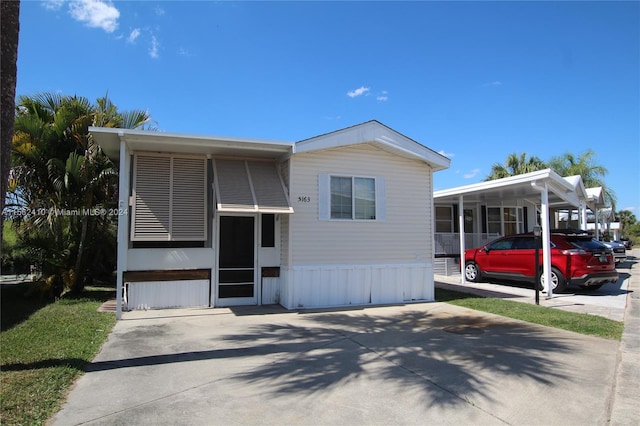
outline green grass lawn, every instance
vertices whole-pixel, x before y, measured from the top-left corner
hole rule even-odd
[[[41,301],[37,296],[24,297],[34,284],[26,283],[17,285],[3,285],[1,295],[0,350],[0,425],[25,425],[44,424],[46,420],[60,409],[68,389],[83,372],[86,365],[97,353],[115,323],[115,314],[96,312],[101,303],[114,295],[114,289],[88,286],[82,298],[64,298],[56,302]]]
[[[525,303],[493,298],[487,298],[469,294],[436,288],[435,297],[437,301],[446,302],[459,306],[503,316],[532,323],[558,328],[583,334],[596,336],[620,341],[625,323],[594,315],[575,313]]]

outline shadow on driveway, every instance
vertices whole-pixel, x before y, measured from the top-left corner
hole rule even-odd
[[[530,420],[538,423],[551,421],[560,411],[581,421],[605,415],[610,379],[615,363],[615,343],[577,335],[439,303],[324,312],[259,315],[218,315],[117,323],[120,327],[95,361],[90,364],[65,407],[57,416],[57,424],[71,424],[100,419],[106,422],[133,421],[143,412],[170,424],[173,411],[183,409],[210,412],[227,421],[238,411],[255,415],[255,424],[267,418],[296,423],[411,423],[438,419],[445,412],[462,421],[485,416],[499,422],[518,423],[518,419],[536,413]],[[588,394],[579,406],[563,409],[568,394],[581,392]],[[118,395],[125,404],[108,407],[108,395]],[[294,414],[285,408],[295,406],[296,417],[281,417]],[[349,406],[338,409],[335,404],[342,400]],[[101,401],[101,405],[91,405],[91,398]],[[598,357],[588,352],[597,346]],[[535,406],[546,405],[546,410],[536,410]],[[607,351],[599,351],[602,341]]]

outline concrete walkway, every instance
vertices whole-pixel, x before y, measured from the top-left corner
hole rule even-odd
[[[634,262],[632,267],[628,285],[628,294],[624,320],[625,326],[619,350],[611,418],[611,425],[640,425],[640,393],[639,389],[640,383],[640,261],[640,249],[633,249]]]
[[[191,309],[127,312],[117,324],[105,345],[71,392],[64,407],[50,422],[55,425],[217,425],[286,424],[353,425],[426,424],[523,425],[544,424],[587,425],[640,425],[638,392],[640,357],[640,282],[637,263],[629,268],[626,325],[622,343],[526,323],[441,303],[425,303],[394,306],[291,312],[276,306],[209,309]]]
[[[615,379],[613,384],[611,412],[609,421],[611,425],[625,425],[636,426],[640,425],[640,392],[638,391],[640,382],[640,247],[629,253],[628,260],[618,267],[621,278],[615,286],[607,285],[595,292],[585,292],[558,294],[547,300],[545,293],[540,295],[540,305],[575,312],[603,316],[618,321],[624,321],[624,330],[618,353]],[[439,277],[436,286],[442,288],[490,297],[498,297],[525,303],[535,303],[534,293],[531,289],[514,286],[484,283],[468,283],[461,286],[459,277]]]

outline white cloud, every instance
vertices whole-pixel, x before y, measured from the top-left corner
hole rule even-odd
[[[163,16],[165,14],[165,10],[159,6],[156,6],[154,9],[155,12],[157,16]]]
[[[378,101],[383,102],[388,100],[388,91],[384,90],[380,92],[380,93],[376,98]]]
[[[81,0],[77,1],[73,1],[69,3],[69,12],[72,17],[77,20],[84,23],[88,26],[94,28],[100,28],[109,33],[114,32],[118,26],[118,20],[120,13],[116,7],[112,3],[99,0]]]
[[[494,87],[501,86],[502,84],[502,82],[500,81],[494,81],[487,83],[483,84],[483,87]]]
[[[178,54],[179,55],[185,57],[193,57],[194,55],[192,52],[183,47],[180,47],[177,52]]]
[[[138,28],[136,28],[132,30],[127,39],[128,42],[130,43],[134,43],[141,33],[141,30]]]
[[[480,169],[476,168],[467,173],[465,173],[463,174],[463,178],[468,179],[475,177],[480,171]]]
[[[438,154],[442,155],[446,157],[451,158],[455,156],[455,154],[453,153],[448,153],[443,150],[439,150],[441,151],[438,151]]]
[[[151,58],[157,59],[159,56],[159,43],[156,38],[156,37],[152,35],[151,38],[151,45],[149,49],[149,54]]]
[[[368,87],[361,86],[360,88],[347,92],[347,96],[354,98],[363,95],[368,94],[366,93],[370,91],[370,88]]]
[[[46,0],[42,2],[42,6],[46,9],[51,10],[59,10],[62,6],[64,4],[64,0]]]

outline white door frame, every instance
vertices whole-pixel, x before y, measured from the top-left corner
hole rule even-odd
[[[212,295],[213,301],[212,305],[216,307],[222,307],[248,305],[257,305],[261,298],[259,293],[261,290],[259,283],[258,253],[259,231],[258,225],[259,221],[258,214],[254,213],[219,213],[216,214],[215,223],[216,234],[215,267],[215,277],[212,277],[212,282],[213,288]],[[254,226],[253,234],[254,236],[253,251],[253,267],[254,271],[253,282],[254,288],[253,297],[219,298],[219,267],[220,245],[220,216],[235,217],[252,217]]]

